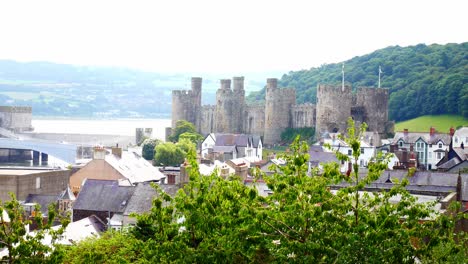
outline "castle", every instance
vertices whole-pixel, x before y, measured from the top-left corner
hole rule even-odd
[[[296,128],[315,127],[317,133],[332,132],[342,132],[346,131],[348,119],[351,115],[357,124],[364,122],[368,123],[368,131],[375,132],[382,136],[393,131],[393,122],[388,122],[388,89],[376,88],[358,88],[354,95],[350,86],[337,87],[328,85],[319,85],[317,91],[317,104],[296,104],[296,93],[294,89],[278,88],[276,77],[267,79],[265,104],[259,105],[253,105],[245,103],[244,77],[234,77],[232,81],[233,85],[231,90],[231,79],[222,79],[220,88],[216,91],[216,105],[201,106],[202,79],[194,76],[191,80],[191,90],[173,90],[172,95],[172,129],[178,120],[187,120],[195,125],[199,133],[206,135],[212,132],[223,133],[240,133],[255,134],[263,136],[263,143],[269,145],[279,142],[281,134],[288,127]]]

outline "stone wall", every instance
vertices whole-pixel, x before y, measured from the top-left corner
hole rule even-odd
[[[217,118],[216,115],[216,106],[214,105],[204,105],[206,106],[202,106],[201,119],[201,126],[200,128],[201,134],[205,136],[214,131],[215,131]]]
[[[246,118],[244,120],[245,133],[263,136],[264,135],[265,123],[265,105],[261,104],[263,105],[247,105],[246,108],[246,112],[245,114]]]
[[[314,127],[315,127],[316,123],[316,107],[315,105],[310,103],[306,103],[306,104],[295,105],[291,107],[292,127],[293,128]]]
[[[177,120],[185,120],[190,122],[194,124],[197,129],[200,129],[200,125],[201,117],[200,119],[201,109],[201,87],[202,79],[198,77],[193,77],[191,81],[191,90],[176,90],[172,91],[172,128],[175,128]]]
[[[388,97],[389,99],[388,89],[376,88],[358,88],[356,94],[356,106],[362,108],[365,114],[364,121],[367,123],[369,131],[375,131],[379,133],[385,133],[386,122],[388,121]]]
[[[267,84],[265,102],[265,121],[264,144],[273,144],[280,141],[281,132],[286,128],[291,126],[291,108],[296,102],[295,89],[278,89],[277,84],[277,79],[269,78],[271,79],[267,79]]]
[[[0,127],[8,129],[17,132],[28,131],[32,130],[31,120],[32,120],[32,107],[12,106],[0,106]]]
[[[341,86],[319,85],[317,89],[316,125],[316,133],[331,132],[345,132],[347,128],[347,119],[351,116],[352,98],[352,91],[351,86],[345,86],[343,90]]]

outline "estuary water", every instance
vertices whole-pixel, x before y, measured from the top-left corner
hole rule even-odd
[[[127,136],[135,136],[135,132],[136,128],[153,128],[153,132],[152,137],[164,140],[165,136],[165,128],[171,126],[171,119],[55,119],[51,118],[47,119],[33,117],[32,124],[35,133],[61,133],[84,134],[103,134]]]

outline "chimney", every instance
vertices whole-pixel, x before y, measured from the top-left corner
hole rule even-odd
[[[450,134],[453,138],[455,131],[455,130],[452,126],[450,129]]]
[[[118,157],[118,158],[122,158],[122,148],[119,148],[117,143],[115,147],[112,147],[112,154]]]
[[[95,146],[93,149],[93,159],[96,160],[104,160],[106,155],[106,151],[104,147],[102,146]]]
[[[407,137],[408,136],[408,132],[409,132],[407,128],[405,128],[404,131],[404,136]]]
[[[435,132],[436,132],[435,128],[431,126],[430,129],[430,135],[431,137],[434,136]]]

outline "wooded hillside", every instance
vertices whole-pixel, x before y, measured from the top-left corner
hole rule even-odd
[[[398,121],[405,120],[424,115],[454,114],[468,117],[468,43],[440,45],[436,44],[427,46],[423,44],[407,47],[394,46],[381,49],[367,55],[355,57],[344,62],[345,66],[345,81],[352,84],[354,89],[361,86],[372,87],[377,87],[379,64],[382,68],[382,87],[390,89],[389,113],[391,119]],[[279,87],[291,87],[297,90],[297,103],[311,102],[315,103],[317,85],[321,83],[334,84],[341,84],[341,77],[342,63],[324,65],[309,70],[293,71],[283,75],[279,83]],[[264,99],[265,89],[250,95],[248,99],[252,101]]]

